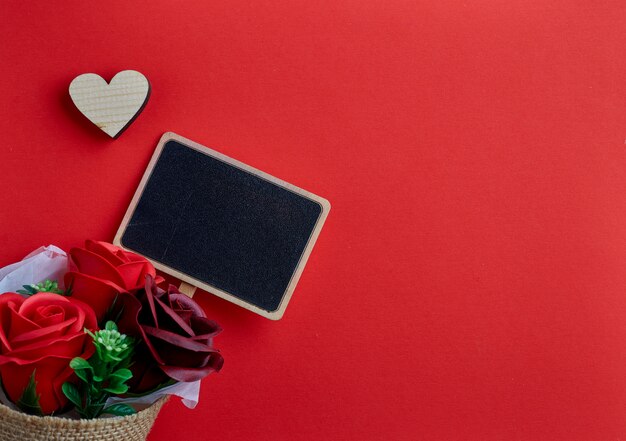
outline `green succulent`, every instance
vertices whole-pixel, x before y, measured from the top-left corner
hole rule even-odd
[[[75,372],[81,382],[78,386],[68,382],[64,383],[62,388],[65,395],[76,407],[79,414],[82,418],[96,418],[102,414],[107,413],[120,416],[132,414],[136,412],[131,406],[121,403],[105,407],[106,400],[111,396],[124,394],[129,390],[126,382],[132,378],[130,368],[135,343],[132,338],[120,333],[115,323],[110,321],[106,323],[105,328],[94,333],[88,330],[84,331],[92,338],[95,349],[95,353],[88,360],[78,357],[71,360],[70,366]]]
[[[47,279],[45,281],[35,284],[23,285],[24,290],[17,290],[16,292],[20,294],[27,295],[32,295],[41,292],[45,292],[59,294],[63,295],[66,293],[58,287],[58,283],[59,282]]]

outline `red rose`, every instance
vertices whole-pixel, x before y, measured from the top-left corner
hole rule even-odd
[[[133,368],[131,391],[137,393],[148,391],[170,380],[189,382],[200,380],[212,372],[220,370],[223,364],[223,358],[217,349],[213,348],[213,337],[222,330],[216,323],[208,319],[200,306],[189,297],[181,293],[171,284],[167,292],[158,287],[152,277],[148,276],[145,283],[145,290],[139,292],[136,297],[127,294],[120,297],[119,307],[122,308],[122,315],[118,324],[121,332],[137,337],[143,343],[137,347],[137,362]]]
[[[143,288],[147,274],[156,279],[156,272],[154,266],[146,259],[134,253],[126,251],[109,243],[87,240],[84,248],[72,248],[69,253],[71,260],[71,271],[65,275],[65,285],[70,288],[72,297],[83,301],[90,305],[96,313],[98,320],[102,321],[106,313],[111,307],[116,297],[123,292],[133,293]],[[162,278],[158,278],[159,283]]]
[[[40,398],[39,403],[44,414],[50,414],[61,409],[68,403],[62,391],[62,385],[73,377],[73,370],[68,366],[73,357],[89,358],[94,351],[90,337],[83,332],[84,328],[96,329],[97,325],[95,313],[89,306],[78,300],[51,293],[39,293],[26,298],[14,293],[0,294],[0,374],[3,386],[9,399],[16,403],[21,397],[34,371],[35,373],[36,391]]]

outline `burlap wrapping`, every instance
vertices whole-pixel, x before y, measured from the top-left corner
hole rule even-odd
[[[57,417],[43,417],[31,416],[11,409],[4,405],[0,404],[0,441],[138,441],[145,441],[155,421],[160,410],[168,398],[162,398],[150,407],[131,416],[88,420],[75,420]]]

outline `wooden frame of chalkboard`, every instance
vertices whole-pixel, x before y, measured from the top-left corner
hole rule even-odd
[[[193,294],[193,287],[197,287],[269,319],[277,320],[282,317],[289,302],[306,263],[330,210],[330,203],[325,199],[268,174],[202,145],[171,132],[167,132],[161,138],[127,210],[114,239],[115,244],[125,249],[141,255],[149,259],[156,268],[181,280],[181,291]],[[169,141],[174,141],[197,152],[201,153],[248,174],[314,203],[319,206],[319,213],[304,247],[277,308],[272,310],[267,310],[241,298],[237,294],[203,281],[147,255],[136,249],[125,244],[123,239],[126,231],[156,166],[166,145]]]

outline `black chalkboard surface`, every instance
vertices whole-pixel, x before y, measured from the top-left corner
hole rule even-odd
[[[156,267],[185,281],[272,319],[281,317],[330,208],[326,200],[175,134],[166,133],[161,140],[118,232],[115,242],[124,248],[149,258]]]

